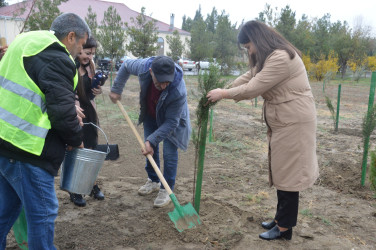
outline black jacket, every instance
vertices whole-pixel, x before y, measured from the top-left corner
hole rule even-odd
[[[45,96],[46,100],[47,113],[51,124],[51,128],[47,134],[44,147],[40,156],[37,156],[24,151],[1,139],[0,140],[0,155],[17,160],[29,163],[44,169],[53,175],[56,176],[64,157],[66,145],[77,147],[82,143],[82,129],[79,125],[75,107],[75,95],[73,89],[73,79],[76,73],[76,68],[74,63],[69,57],[67,52],[57,43],[52,45],[37,55],[30,57],[24,59],[25,70],[33,81],[36,83]]]

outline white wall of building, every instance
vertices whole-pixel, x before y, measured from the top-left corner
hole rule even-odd
[[[6,40],[8,45],[9,44],[10,44],[21,31],[23,27],[24,23],[22,19],[18,18],[7,17],[5,16],[0,16],[0,37],[4,37]]]

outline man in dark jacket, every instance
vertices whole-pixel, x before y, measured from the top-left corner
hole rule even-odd
[[[187,101],[187,92],[182,69],[170,58],[166,56],[160,56],[141,59],[128,59],[124,61],[119,70],[111,90],[110,97],[113,102],[120,100],[123,89],[130,75],[138,75],[140,86],[140,109],[139,124],[143,123],[144,129],[145,149],[143,153],[145,156],[150,154],[160,169],[159,148],[159,143],[163,141],[163,175],[167,183],[172,190],[174,189],[177,172],[178,162],[178,148],[185,150],[187,149],[189,142],[191,130],[189,111]],[[138,195],[148,195],[159,190],[158,194],[154,202],[154,207],[163,207],[169,204],[170,200],[169,195],[162,185],[160,189],[160,181],[150,162],[147,159],[145,168],[148,178],[145,184],[138,191]]]
[[[54,187],[54,179],[64,158],[65,148],[82,147],[82,131],[76,111],[74,90],[77,83],[77,72],[74,61],[90,33],[90,29],[84,20],[72,13],[65,13],[56,18],[51,26],[51,31],[34,31],[21,34],[12,42],[0,63],[0,249],[4,249],[6,245],[6,237],[17,218],[23,205],[28,226],[28,248],[33,249],[56,249],[53,244],[54,236],[54,224],[58,211],[58,202]]]

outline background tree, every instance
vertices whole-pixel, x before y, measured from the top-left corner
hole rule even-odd
[[[166,40],[171,52],[167,52],[167,56],[169,56],[175,61],[182,57],[182,54],[184,50],[184,45],[180,38],[179,32],[176,29],[171,36],[166,36]]]
[[[210,15],[207,15],[206,22],[207,27],[207,31],[212,33],[213,34],[215,33],[218,20],[218,15],[217,11],[215,7],[214,6]]]
[[[121,17],[113,6],[109,6],[109,8],[104,13],[104,17],[101,23],[97,36],[99,42],[101,46],[98,49],[98,54],[101,56],[107,56],[111,57],[113,62],[115,58],[119,58],[125,55],[125,50],[123,44],[126,38],[125,33],[122,27],[124,23],[121,21]]]
[[[295,16],[295,12],[293,12],[290,8],[288,4],[286,7],[281,9],[281,13],[276,25],[275,29],[289,41],[293,44],[295,44],[294,34],[296,22]]]
[[[151,19],[145,15],[145,7],[141,7],[141,12],[135,19],[131,17],[132,26],[126,24],[127,30],[127,34],[130,40],[129,44],[126,46],[127,50],[131,52],[135,56],[140,58],[144,58],[156,55],[156,52],[158,48],[157,44],[158,38],[158,31],[156,25],[156,21],[153,19]]]
[[[182,30],[184,30],[189,32],[191,31],[192,23],[193,25],[193,21],[189,16],[187,19],[186,15],[184,15],[182,21]]]
[[[330,14],[325,14],[324,16],[316,21],[317,20],[314,20],[312,28],[312,32],[314,40],[314,44],[310,50],[310,55],[312,60],[316,62],[317,61],[322,59],[321,56],[323,55],[326,57],[329,53],[330,48],[329,47],[329,31],[331,22],[330,21]]]
[[[9,3],[5,2],[5,0],[0,0],[0,7],[7,6],[8,4]]]
[[[342,78],[344,78],[348,64],[348,62],[351,58],[352,57],[353,49],[352,45],[353,43],[351,35],[351,29],[349,28],[347,23],[345,21],[343,24],[339,21],[335,22],[332,26],[331,24],[330,33],[330,40],[331,44],[330,45],[338,56],[338,60],[339,70],[341,72]]]
[[[29,15],[26,19],[25,24],[23,30],[27,31],[38,30],[49,30],[51,25],[55,18],[61,14],[61,13],[58,7],[62,2],[67,2],[67,0],[33,0],[33,6],[30,11]]]
[[[218,23],[216,29],[215,37],[214,41],[216,46],[215,47],[214,56],[219,64],[220,64],[222,73],[229,74],[231,69],[234,64],[234,55],[236,55],[238,49],[237,46],[237,39],[235,27],[231,25],[231,23],[229,19],[229,15],[225,15],[224,10],[218,18]]]
[[[313,46],[314,42],[312,32],[311,33],[312,25],[310,21],[309,21],[307,16],[303,14],[301,20],[298,21],[294,34],[294,40],[293,44],[303,53],[307,55],[309,55],[309,51],[312,46]]]
[[[188,53],[188,55],[192,60],[197,61],[202,61],[203,59],[212,58],[213,54],[214,46],[210,39],[211,35],[207,32],[206,31],[206,24],[201,16],[198,15],[196,11],[196,16],[193,23],[191,31],[191,40],[189,41],[190,53]]]
[[[96,40],[97,38],[97,30],[98,26],[97,21],[97,15],[96,13],[92,11],[92,8],[89,4],[87,16],[85,18],[86,23],[87,23],[91,30],[92,35]]]
[[[275,27],[276,24],[278,20],[277,12],[278,13],[278,7],[272,8],[271,5],[266,3],[263,11],[261,12],[259,12],[259,16],[256,19],[272,27]]]

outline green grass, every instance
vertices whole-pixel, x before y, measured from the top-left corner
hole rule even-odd
[[[308,209],[304,209],[300,211],[300,214],[307,217],[312,218],[318,219],[321,220],[322,223],[328,226],[332,226],[332,223],[327,219],[322,216],[316,216]]]
[[[300,215],[301,213],[304,217],[305,216],[312,218],[313,216],[312,212],[308,209],[304,209],[300,211]]]

